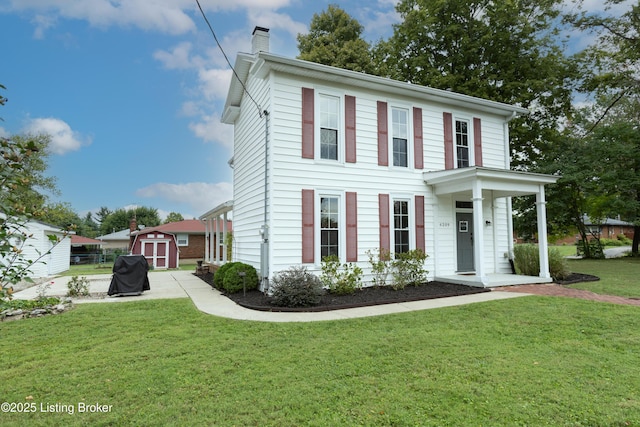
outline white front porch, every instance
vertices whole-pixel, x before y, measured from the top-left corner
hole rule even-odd
[[[480,287],[488,287],[535,283],[547,283],[552,281],[549,269],[546,214],[545,185],[554,183],[560,178],[556,176],[480,167],[476,166],[456,169],[428,172],[423,173],[424,182],[431,187],[434,197],[449,197],[454,201],[460,201],[470,206],[464,206],[472,217],[472,221],[460,221],[465,224],[471,223],[469,227],[464,226],[464,231],[471,231],[471,243],[467,252],[472,252],[472,258],[454,250],[444,255],[459,260],[473,259],[472,264],[463,266],[458,261],[458,269],[451,268],[439,269],[440,265],[436,262],[434,274],[437,280]],[[496,267],[498,260],[510,258],[513,253],[513,227],[511,209],[511,196],[535,195],[539,246],[540,272],[539,277],[531,277],[506,274],[504,268],[500,269]],[[495,224],[491,216],[486,217],[485,206],[490,212],[495,208],[497,199],[506,199],[506,217],[506,221]],[[456,247],[463,247],[461,242],[457,242]],[[487,227],[491,227],[488,233],[483,232]],[[498,246],[505,249],[501,251],[495,250]],[[487,249],[493,245],[493,253]],[[491,239],[485,245],[485,239]],[[436,252],[435,256],[444,256]]]
[[[534,276],[528,276],[512,274],[489,273],[484,276],[484,281],[482,281],[474,274],[460,274],[440,276],[435,276],[435,281],[448,283],[459,284],[475,287],[481,287],[488,288],[510,286],[532,284],[551,283],[553,279]]]

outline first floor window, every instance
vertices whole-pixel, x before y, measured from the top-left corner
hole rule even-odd
[[[393,204],[394,226],[394,253],[404,253],[410,251],[409,238],[409,202],[405,200],[395,200]]]
[[[188,234],[177,234],[177,242],[178,246],[188,246]]]
[[[322,196],[320,199],[320,251],[321,259],[327,256],[334,255],[339,257],[339,198],[334,196]]]

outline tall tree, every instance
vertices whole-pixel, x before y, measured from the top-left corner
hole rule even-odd
[[[152,227],[159,225],[161,223],[157,209],[149,207],[137,207],[132,209],[117,209],[114,211],[103,220],[100,226],[100,230],[101,234],[107,234],[129,228],[130,220],[135,217],[138,226]]]
[[[172,212],[168,214],[164,222],[165,224],[167,223],[183,221],[184,219],[182,215],[182,214],[176,212]]]
[[[96,219],[99,224],[102,224],[104,221],[112,212],[111,210],[104,206],[102,206],[95,214]]]
[[[361,36],[364,28],[360,23],[337,5],[329,5],[327,10],[313,16],[308,35],[298,34],[297,38],[300,54],[297,58],[305,60],[350,70],[370,73],[374,70],[371,57],[370,46]]]
[[[571,114],[571,93],[576,71],[571,60],[565,56],[554,25],[559,15],[558,6],[561,0],[535,0],[497,2],[490,0],[401,0],[396,7],[403,21],[395,26],[392,38],[376,45],[376,59],[381,62],[381,71],[391,78],[529,108],[533,114],[515,119],[511,125],[512,166],[519,169],[536,169],[542,153],[559,138],[558,119]]]

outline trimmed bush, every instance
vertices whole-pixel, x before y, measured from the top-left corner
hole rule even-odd
[[[514,246],[514,264],[518,275],[539,276],[540,272],[540,268],[539,251],[538,246],[530,244],[523,244]],[[549,264],[551,277],[555,280],[563,280],[571,274],[566,261],[559,251],[554,248],[550,248],[548,252],[549,256]]]
[[[272,294],[271,296],[273,305],[284,307],[306,307],[316,305],[319,303],[324,292],[320,279],[313,274],[308,272],[307,268],[303,266],[295,266],[280,272],[273,278]]]
[[[339,258],[334,255],[323,257],[321,266],[322,272],[320,280],[329,290],[332,293],[339,295],[353,294],[356,289],[362,288],[362,269],[356,265],[349,263],[341,264]]]
[[[243,291],[243,289],[250,290],[256,289],[259,285],[259,281],[256,269],[252,266],[241,262],[237,262],[224,272],[223,289],[225,292],[232,293]],[[238,273],[245,272],[245,277],[241,277]]]
[[[402,253],[396,253],[395,258],[392,263],[393,270],[392,274],[394,279],[391,287],[395,290],[399,290],[408,285],[417,286],[427,281],[427,277],[428,271],[424,270],[424,262],[427,258],[427,254],[419,248]]]
[[[215,288],[219,290],[223,290],[223,284],[225,275],[228,270],[232,267],[238,263],[236,262],[227,262],[221,266],[215,271],[214,276],[213,282]]]
[[[71,297],[78,296],[85,296],[89,295],[89,280],[84,276],[80,278],[77,276],[73,276],[67,285],[68,289],[67,296]]]

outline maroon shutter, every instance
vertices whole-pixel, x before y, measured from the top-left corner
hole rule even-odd
[[[453,130],[452,113],[443,112],[444,135],[445,169],[449,170],[454,168],[453,141]]]
[[[314,159],[314,90],[312,89],[303,87],[302,90],[302,158],[305,158]]]
[[[315,262],[314,249],[315,244],[314,241],[314,190],[302,190],[302,263],[311,263]]]
[[[423,144],[423,130],[422,113],[422,109],[414,106],[413,111],[413,117],[414,139],[414,167],[417,169],[423,169],[424,165]]]
[[[357,230],[357,192],[346,192],[346,257],[347,262],[358,262]]]
[[[380,248],[381,252],[385,250],[390,252],[390,229],[389,206],[389,194],[379,194],[379,218]]]
[[[383,166],[388,166],[388,120],[387,103],[378,100],[377,105],[378,136],[378,165]]]
[[[425,199],[424,196],[415,196],[415,213],[416,235],[416,249],[420,249],[425,251],[425,234],[424,211],[424,203]]]
[[[482,153],[482,147],[481,124],[481,118],[473,118],[474,134],[474,148],[475,166],[483,166]]]
[[[345,97],[345,161],[349,163],[356,163],[356,97],[347,95]]]

